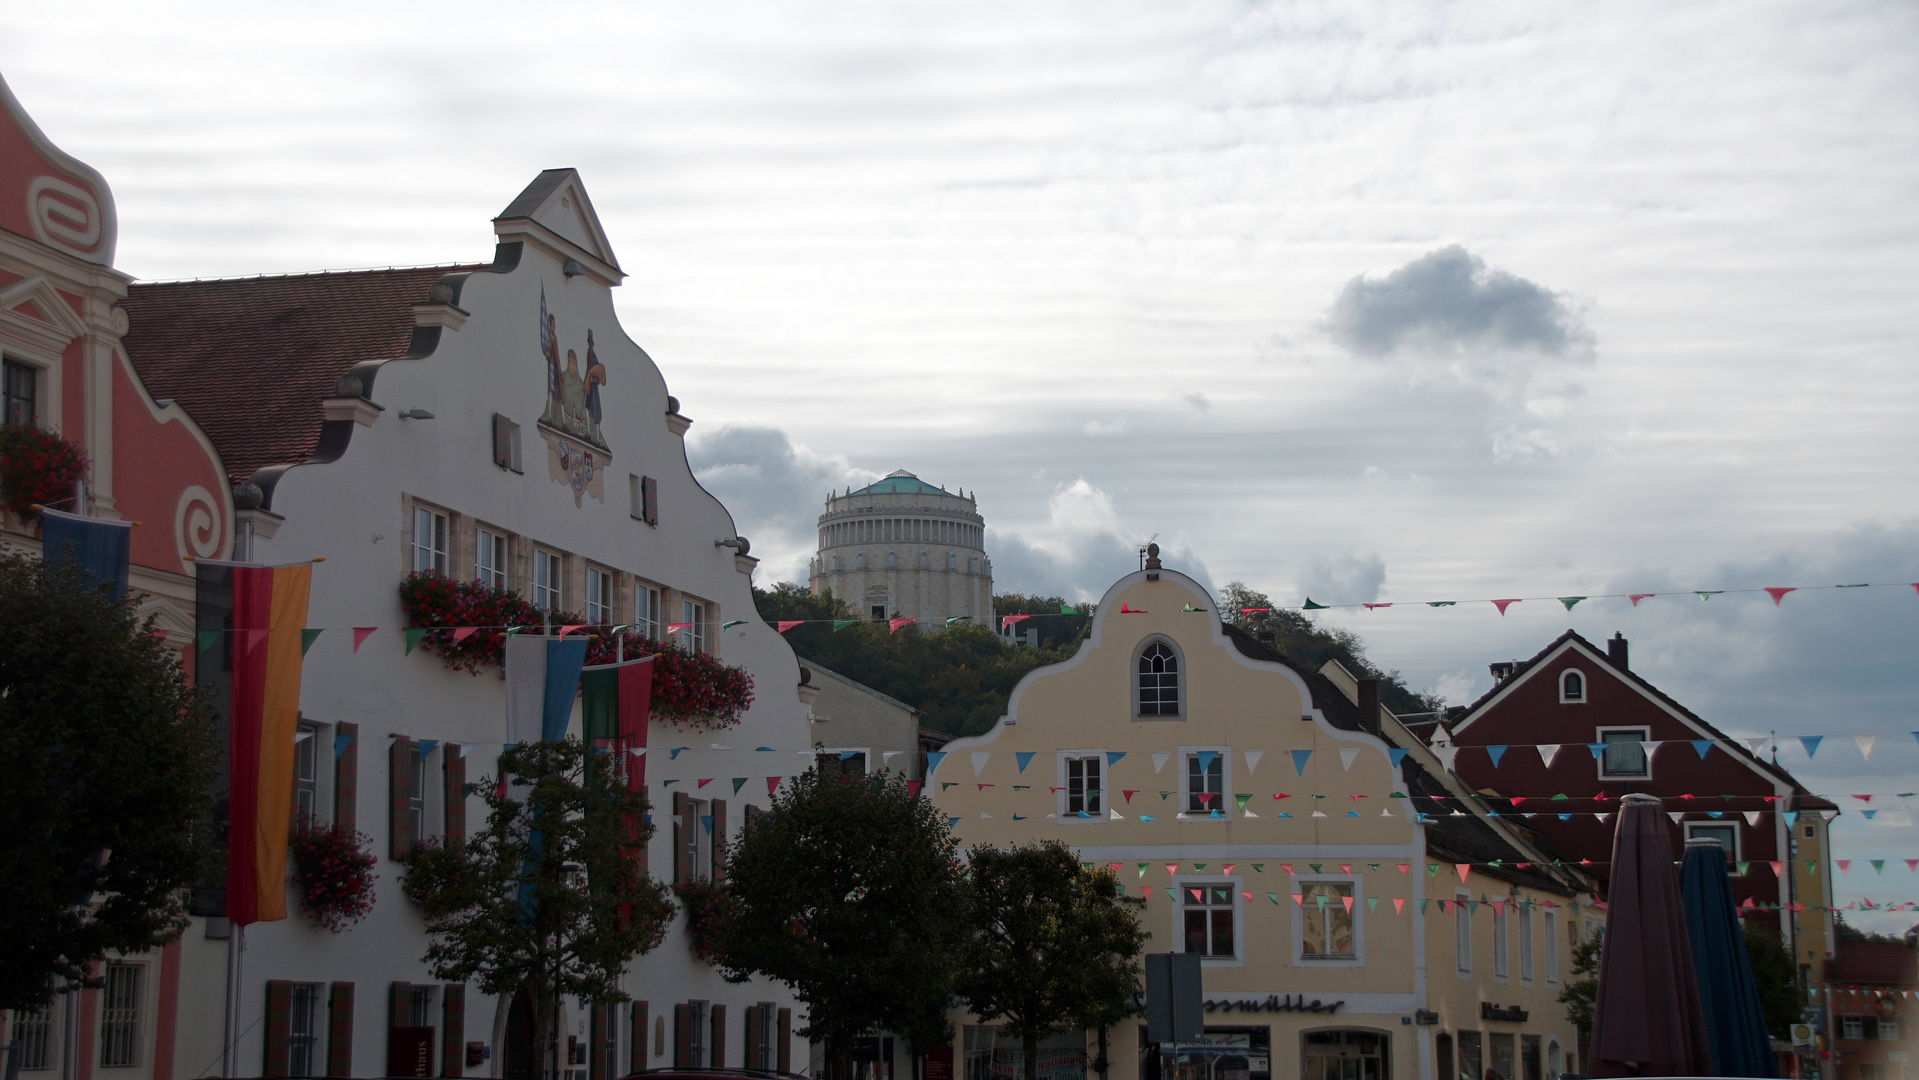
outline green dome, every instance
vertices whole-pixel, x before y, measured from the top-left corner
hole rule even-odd
[[[929,494],[959,497],[921,480],[915,475],[903,469],[894,471],[883,478],[865,487],[848,492],[848,497],[871,494]]]

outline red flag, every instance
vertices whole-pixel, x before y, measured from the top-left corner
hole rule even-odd
[[[1123,601],[1120,613],[1149,613],[1143,610],[1130,608],[1127,603]]]
[[[1628,594],[1629,599],[1635,608],[1641,600],[1655,596],[1658,594],[1646,593],[1644,594]]]
[[[776,625],[778,633],[784,633],[797,626],[802,625],[803,620],[790,620],[786,621],[779,621]]]
[[[1503,616],[1510,605],[1522,602],[1521,599],[1504,599],[1489,601],[1498,608],[1499,614]]]
[[[478,627],[460,627],[453,631],[452,639],[456,644],[463,641],[478,631]]]
[[[1766,587],[1762,590],[1767,593],[1774,601],[1776,607],[1780,605],[1784,595],[1793,591],[1796,591],[1797,587]]]
[[[777,787],[783,778],[778,776],[767,776],[766,780],[769,797],[773,795]],[[909,782],[909,793],[917,795],[918,781]]]
[[[373,627],[354,627],[352,631],[352,651],[356,654],[361,645],[377,628]]]
[[[912,625],[917,622],[917,618],[907,617],[893,618],[888,620],[889,630],[890,633],[895,633],[907,626]]]

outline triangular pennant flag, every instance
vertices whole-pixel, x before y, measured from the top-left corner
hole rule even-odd
[[[1490,601],[1498,610],[1502,617],[1506,612],[1508,607],[1522,601],[1521,599],[1503,599]]]
[[[1762,811],[1748,811],[1743,814],[1749,826],[1753,827],[1757,827]]]
[[[1426,913],[1428,904],[1430,903],[1429,899],[1423,898],[1419,898],[1417,902],[1420,914],[1423,915]]]
[[[1361,751],[1357,748],[1340,748],[1339,753],[1341,758],[1344,771],[1350,771],[1350,766]]]
[[[404,643],[404,655],[409,655],[418,644],[428,631],[421,628],[408,628],[403,631]]]
[[[731,778],[734,794],[738,794],[749,778],[745,777]]]
[[[1801,736],[1799,740],[1804,748],[1809,760],[1813,758],[1824,736]]]
[[[1485,749],[1490,759],[1493,766],[1497,768],[1503,755],[1508,748],[1506,745],[1487,745]]]
[[[1125,757],[1127,752],[1113,752],[1109,751],[1106,753],[1107,765],[1109,768]]]
[[[1767,593],[1773,600],[1776,607],[1780,605],[1784,595],[1796,590],[1796,587],[1766,587],[1762,590]]]
[[[1403,916],[1404,898],[1394,898],[1393,902],[1395,914]]]
[[[1170,756],[1170,752],[1162,751],[1158,751],[1151,754],[1154,764],[1155,774],[1159,772]]]
[[[975,751],[971,753],[972,762],[976,776],[980,775],[991,754],[991,751]]]
[[[696,788],[702,788],[712,782],[713,778],[704,778],[697,780]]]
[[[1263,756],[1264,751],[1260,750],[1242,751],[1245,759],[1249,776],[1253,774],[1259,762]]]
[[[1312,755],[1313,751],[1309,749],[1303,750],[1292,750],[1290,753],[1295,764],[1297,775],[1302,776],[1305,765]]]
[[[858,624],[862,620],[856,619],[835,619],[833,622],[833,629],[835,632]]]
[[[1410,751],[1400,748],[1393,748],[1388,751],[1390,762],[1393,767],[1397,769],[1408,755]]]
[[[219,639],[220,630],[200,630],[196,632],[197,655],[205,653]]]
[[[1594,760],[1598,760],[1603,754],[1606,744],[1602,743],[1588,743],[1587,746]]]
[[[1876,874],[1882,874],[1886,859],[1872,859],[1868,862],[1873,866]]]
[[[373,627],[353,627],[352,632],[352,652],[356,654],[363,643],[377,628]]]
[[[795,627],[802,625],[805,620],[784,620],[776,622],[776,628],[777,632],[783,634]]]
[[[1443,766],[1449,771],[1453,770],[1455,761],[1459,748],[1454,746],[1436,746],[1430,747],[1432,753],[1439,758]]]
[[[1036,754],[1036,752],[1015,752],[1018,772],[1023,774],[1024,770]]]
[[[929,779],[937,769],[948,752],[933,751],[927,753],[927,774]]]
[[[1571,611],[1577,604],[1588,597],[1582,596],[1565,596],[1556,598],[1565,606],[1566,611]]]
[[[1130,800],[1133,794],[1137,794],[1137,789],[1122,789],[1122,794],[1126,803],[1130,805]]]
[[[1835,860],[1836,865],[1840,868],[1842,875],[1848,873],[1850,864],[1852,860]]]
[[[1668,812],[1667,816],[1675,824],[1680,823],[1685,816],[1685,812]]]
[[[1712,595],[1720,595],[1724,590],[1694,590],[1695,594],[1700,597],[1703,601],[1708,601]]]
[[[889,633],[896,633],[905,627],[916,623],[918,619],[910,617],[888,619]]]
[[[1427,602],[1427,606],[1437,608],[1451,606],[1456,606],[1457,601],[1439,601],[1437,602]]]
[[[324,630],[321,629],[302,629],[301,634],[301,654],[303,658],[311,646]]]
[[[723,631],[731,628],[735,626],[744,625],[747,620],[730,620],[722,623],[720,629]]]
[[[1210,766],[1218,755],[1218,751],[1200,751],[1196,753],[1202,773],[1203,772],[1210,770]]]
[[[1320,610],[1325,609],[1329,606],[1316,603],[1309,596],[1305,598],[1302,610]]]
[[[1236,801],[1238,809],[1244,811],[1252,794],[1236,794],[1234,797]]]
[[[1777,879],[1782,873],[1784,864],[1780,861],[1771,861],[1767,863]]]
[[[779,776],[769,776],[765,778],[768,796],[772,796],[783,778]],[[920,782],[913,781],[909,783],[909,795],[916,795]]]
[[[1189,602],[1182,607],[1182,612],[1189,613],[1203,613],[1206,609],[1195,606]]]
[[[1690,740],[1691,744],[1700,760],[1704,760],[1710,752],[1713,745],[1713,740],[1709,739],[1704,739],[1700,740]]]
[[[950,816],[947,818],[949,829],[955,828],[961,820],[961,817]]]
[[[1860,735],[1856,734],[1852,736],[1862,755],[1863,759],[1869,761],[1876,744],[1877,734],[1870,734]]]
[[[1121,606],[1120,613],[1149,613],[1142,609],[1132,609],[1127,603],[1123,601]]]
[[[452,639],[455,644],[461,643],[478,631],[479,627],[462,627],[453,629]]]
[[[1460,876],[1462,883],[1466,883],[1468,873],[1470,869],[1470,864],[1455,864],[1455,868]]]

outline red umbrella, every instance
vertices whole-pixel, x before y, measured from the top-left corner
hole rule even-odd
[[[1623,798],[1615,837],[1607,924],[1602,949],[1587,1072],[1592,1077],[1673,1076],[1713,1076],[1714,1072],[1666,818],[1656,797],[1634,794]]]

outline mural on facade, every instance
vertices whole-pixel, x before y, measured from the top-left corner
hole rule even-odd
[[[606,366],[598,359],[591,327],[586,332],[584,365],[575,349],[562,349],[558,317],[549,311],[542,284],[539,323],[540,355],[547,374],[547,400],[539,422],[539,431],[549,447],[549,478],[570,486],[578,507],[587,495],[604,502],[603,477],[612,456],[599,427],[603,416],[600,388],[607,383]]]

